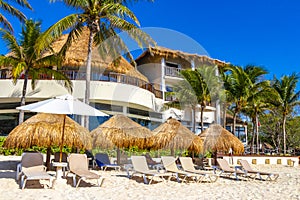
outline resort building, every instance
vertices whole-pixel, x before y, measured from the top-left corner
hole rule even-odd
[[[184,69],[194,69],[197,67],[205,65],[218,66],[224,66],[226,63],[204,56],[200,56],[196,54],[191,54],[160,47],[146,49],[136,60],[137,67],[132,66],[124,57],[113,58],[109,56],[100,55],[96,47],[93,49],[92,62],[92,68],[90,100],[91,105],[104,112],[110,115],[119,114],[123,114],[131,118],[152,130],[153,129],[170,117],[178,119],[188,128],[192,128],[192,113],[191,108],[187,107],[179,108],[165,107],[166,103],[175,100],[173,96],[168,95],[168,92],[172,91],[172,87],[183,79],[179,76],[179,72]],[[23,83],[22,76],[15,85],[11,78],[11,69],[7,68],[0,68],[0,135],[7,135],[18,123],[18,112],[15,108],[20,105],[20,100]],[[88,37],[88,32],[86,32],[68,49],[62,68],[57,69],[57,66],[49,66],[55,69],[61,71],[67,75],[72,80],[73,86],[73,96],[82,100],[85,94],[85,72]],[[36,83],[36,87],[33,91],[30,85],[32,80],[29,80],[26,98],[26,103],[35,102],[68,93],[67,89],[62,85],[61,81],[54,80],[50,77],[41,75],[40,80]],[[204,115],[204,124],[206,129],[212,123],[221,123],[217,116],[221,116],[220,111],[216,102],[212,102],[211,105],[207,106]],[[90,117],[90,129],[94,129],[109,118],[105,117]],[[63,35],[60,39],[55,42],[53,46],[54,51],[58,52],[66,40],[68,35]],[[196,111],[196,119],[197,129],[196,134],[200,134],[200,112]],[[75,117],[76,121],[80,121],[80,117]],[[26,113],[28,118],[33,113]]]

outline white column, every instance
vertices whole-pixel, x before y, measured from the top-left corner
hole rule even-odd
[[[126,116],[127,116],[127,106],[123,106],[123,115]]]
[[[161,88],[163,101],[165,101],[165,93],[166,89],[165,82],[165,67],[166,65],[165,60],[163,57],[161,60]]]
[[[191,62],[191,67],[194,72],[195,69],[195,63],[193,59]]]
[[[221,125],[221,110],[220,101],[218,98],[216,101],[216,110],[215,123]],[[216,67],[215,75],[218,76],[219,76],[219,74],[218,67]]]

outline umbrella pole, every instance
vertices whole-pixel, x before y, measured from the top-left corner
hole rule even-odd
[[[117,164],[120,165],[120,159],[121,155],[119,154],[121,154],[120,149],[121,148],[117,147]]]
[[[65,125],[66,115],[63,115],[63,119],[62,134],[62,138],[60,148],[60,153],[59,162],[62,162],[62,151],[63,145],[64,133]]]

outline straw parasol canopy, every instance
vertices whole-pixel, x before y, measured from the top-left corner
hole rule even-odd
[[[121,56],[117,60],[116,58],[112,58],[108,55],[104,57],[100,55],[98,48],[94,45],[92,56],[92,65],[93,69],[96,69],[104,73],[113,72],[124,74],[136,78],[140,79],[146,82],[150,82],[145,76],[135,69],[135,67],[129,63],[126,59]],[[80,36],[74,41],[67,51],[63,62],[62,66],[69,67],[82,67],[86,66],[86,62],[88,50],[89,30],[85,27],[82,32]],[[67,40],[68,34],[64,34],[52,44],[53,52],[58,53]],[[50,52],[46,53],[50,55]]]
[[[24,122],[13,129],[9,134],[6,139],[4,143],[4,147],[9,148],[29,148],[33,146],[48,147],[55,146],[59,146],[62,141],[63,115],[53,114],[39,113],[28,119]],[[88,149],[91,148],[91,138],[87,129],[81,126],[76,122],[70,118],[66,116],[65,123],[65,128],[63,141],[63,145],[71,147],[86,148]]]
[[[192,151],[196,153],[200,153],[202,150],[203,144],[202,140],[198,137],[192,132],[178,121],[175,119],[171,118],[152,131],[154,133],[153,140],[154,145],[153,149],[177,149],[181,150],[186,149],[190,151]]]
[[[221,126],[217,124],[212,124],[209,128],[202,132],[199,136],[203,141],[204,143],[203,150],[205,151],[212,150],[210,151],[226,152],[226,153],[230,151],[230,147],[232,149],[233,153],[238,154],[240,154],[244,152],[244,146],[242,142],[235,136],[232,133],[225,129]]]
[[[149,138],[152,136],[152,132],[148,129],[135,122],[129,118],[123,115],[117,114],[119,115],[115,115],[95,129],[91,131],[91,135],[93,139],[93,147],[114,148],[112,147],[125,148],[129,148],[135,146],[141,149],[146,149],[150,147]]]

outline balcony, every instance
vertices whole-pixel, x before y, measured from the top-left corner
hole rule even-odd
[[[158,98],[162,99],[162,91],[156,89],[155,84],[149,83],[145,81],[135,77],[128,76],[124,74],[110,72],[105,74],[97,73],[92,73],[91,78],[92,82],[93,81],[116,82],[119,83],[131,85],[147,90],[154,94],[156,98]],[[86,78],[86,73],[84,72],[80,72],[73,70],[58,70],[60,71],[66,75],[70,80],[85,80]],[[0,79],[8,79],[12,78],[9,75],[8,70],[0,70]],[[44,74],[46,75],[40,75],[39,78],[41,80],[51,80],[52,78],[51,76]]]
[[[166,66],[164,69],[165,76],[178,77],[180,77],[180,71],[183,70],[179,68],[171,67]]]

